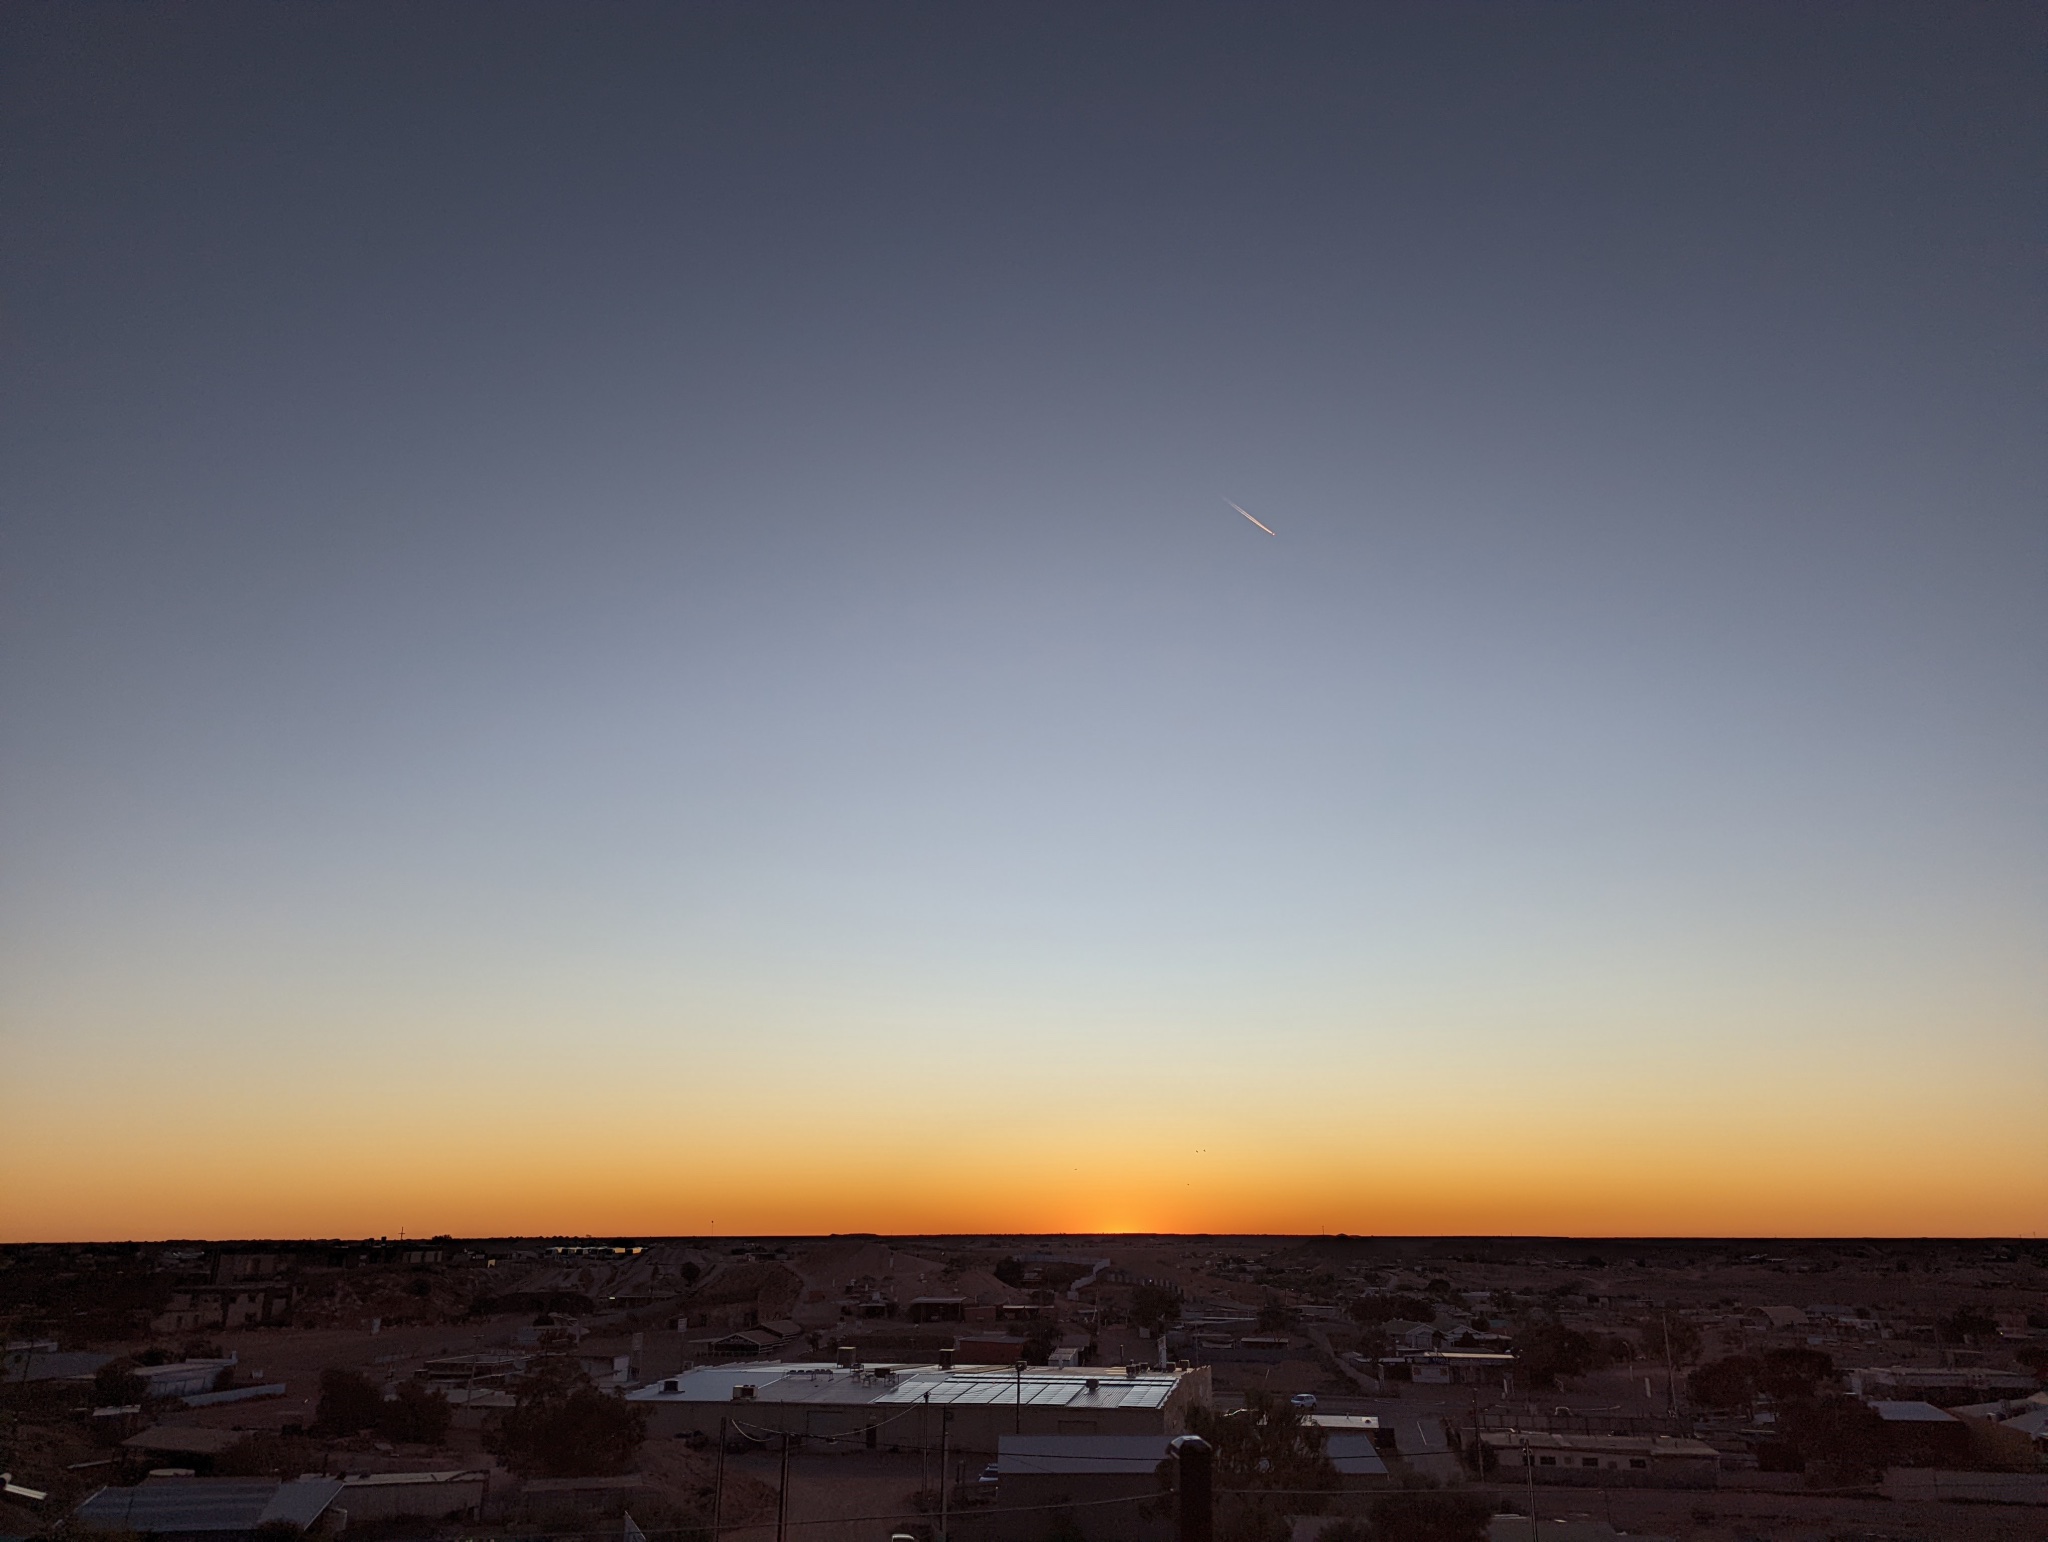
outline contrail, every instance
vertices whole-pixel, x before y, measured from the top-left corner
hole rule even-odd
[[[1269,535],[1277,534],[1247,511],[1226,498],[1227,504],[1260,529]]]

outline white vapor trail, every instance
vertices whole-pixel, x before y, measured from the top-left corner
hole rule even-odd
[[[1240,506],[1225,498],[1227,504],[1260,529],[1269,535],[1277,534]]]

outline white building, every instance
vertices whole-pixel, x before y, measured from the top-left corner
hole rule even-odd
[[[1211,1403],[1211,1384],[1208,1369],[1023,1367],[975,1365],[946,1368],[908,1363],[850,1367],[821,1363],[757,1363],[699,1368],[629,1391],[627,1400],[648,1408],[650,1433],[659,1436],[693,1432],[761,1439],[783,1433],[871,1446],[938,1449],[942,1439],[955,1450],[995,1453],[1001,1435],[1172,1435],[1184,1432],[1188,1409]]]

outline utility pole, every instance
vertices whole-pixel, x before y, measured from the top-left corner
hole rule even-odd
[[[791,1435],[785,1430],[782,1441],[777,1503],[776,1542],[787,1542],[788,1501],[789,1493],[789,1466]]]
[[[719,1435],[715,1466],[713,1516],[712,1521],[713,1542],[717,1542],[721,1535],[723,1490],[728,1439],[728,1417],[722,1416],[719,1422]]]
[[[1023,1403],[1022,1394],[1022,1379],[1026,1361],[1020,1358],[1015,1365],[1016,1386],[1015,1433],[1021,1436],[1021,1415]]]
[[[1663,1337],[1663,1345],[1667,1368],[1667,1413],[1675,1417],[1676,1411],[1675,1380],[1675,1363],[1669,1323],[1669,1314],[1667,1309],[1662,1315]]]
[[[948,1468],[948,1441],[951,1412],[950,1407],[941,1410],[941,1431],[939,1472],[940,1486],[940,1520],[937,1542],[948,1542],[948,1522],[950,1490]]]
[[[1537,1507],[1535,1461],[1525,1435],[1520,1447],[1527,1476],[1531,1523],[1530,1537],[1532,1542],[1536,1542],[1539,1525]]]

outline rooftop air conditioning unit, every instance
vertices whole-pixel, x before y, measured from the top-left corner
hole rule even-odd
[[[732,1401],[750,1401],[756,1398],[757,1389],[755,1384],[735,1384],[732,1390]]]

